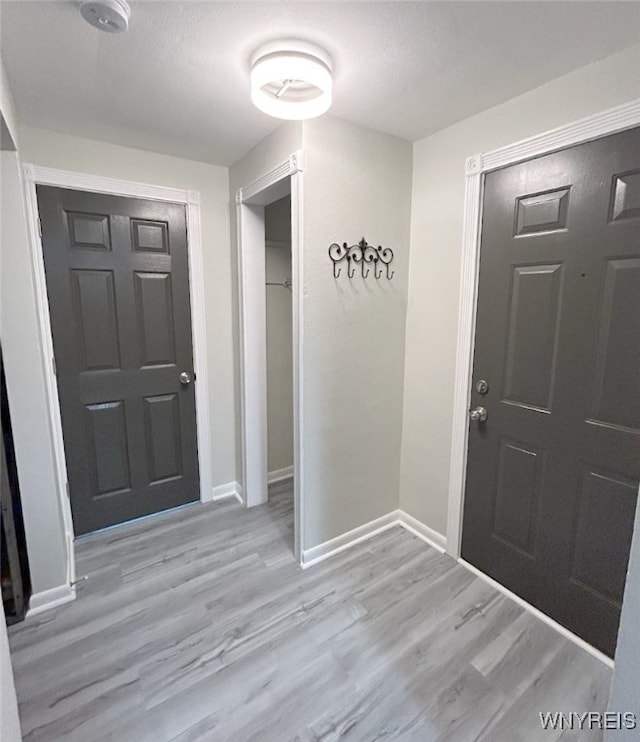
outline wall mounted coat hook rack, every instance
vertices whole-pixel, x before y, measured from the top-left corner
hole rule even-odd
[[[395,271],[389,269],[394,257],[392,248],[383,248],[380,244],[376,247],[369,245],[364,238],[358,243],[350,246],[345,242],[341,244],[337,243],[332,243],[327,251],[332,262],[334,279],[341,275],[342,269],[338,264],[346,260],[347,266],[347,274],[350,279],[356,275],[358,264],[360,268],[360,272],[363,279],[368,277],[371,272],[370,266],[373,265],[373,273],[376,279],[380,279],[386,271],[386,278],[390,280],[395,275]]]

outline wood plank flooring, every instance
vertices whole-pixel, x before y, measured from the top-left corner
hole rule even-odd
[[[602,731],[542,731],[538,711],[605,711],[611,670],[444,555],[397,527],[303,572],[292,558],[292,493],[281,488],[266,505],[246,511],[235,502],[191,506],[77,541],[78,576],[86,575],[76,601],[10,628],[10,639],[24,739],[51,742],[147,742],[307,742],[400,740],[410,742],[452,741],[521,742],[602,739]]]

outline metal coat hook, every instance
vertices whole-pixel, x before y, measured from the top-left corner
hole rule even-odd
[[[383,273],[383,271],[378,272],[378,265],[380,261],[379,258],[375,258],[375,263],[374,274],[376,279],[380,279]]]
[[[356,264],[360,264],[360,272],[363,279],[367,278],[371,272],[367,264],[373,264],[373,272],[376,279],[380,279],[384,272],[380,264],[386,267],[386,277],[390,280],[396,273],[389,267],[394,257],[393,250],[378,245],[377,248],[369,245],[363,237],[359,243],[350,246],[345,242],[341,244],[335,243],[331,244],[328,251],[329,256],[333,264],[333,274],[336,279],[341,275],[341,268],[337,265],[346,258],[347,264],[347,274],[350,279],[355,277],[357,270]]]
[[[355,267],[351,269],[352,262],[355,262],[356,258],[350,254],[349,253],[347,254],[348,268],[347,273],[349,278],[353,278],[355,275]]]
[[[392,261],[394,256],[392,250],[388,248],[382,249],[379,245],[378,250],[378,255],[379,259],[386,267],[387,279],[391,279],[395,275],[395,271],[390,271],[389,265]]]
[[[349,249],[346,242],[341,245],[334,243],[329,247],[329,256],[333,262],[333,272],[334,278],[338,278],[341,274],[341,269],[336,265],[347,256]]]

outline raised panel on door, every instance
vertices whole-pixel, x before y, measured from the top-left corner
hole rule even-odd
[[[613,179],[613,185],[611,195],[611,202],[610,217],[611,221],[619,221],[640,218],[640,170],[634,170],[624,173],[615,175]]]
[[[199,499],[194,384],[180,384],[179,373],[186,370],[193,378],[186,222],[185,208],[180,205],[38,186],[38,202],[43,231],[43,246],[67,467],[75,533],[83,533]]]
[[[488,173],[484,183],[477,313],[471,409],[481,405],[489,412],[486,422],[470,422],[461,556],[603,651],[613,656],[640,474],[640,129],[635,129]],[[489,383],[483,395],[474,386],[481,378]]]
[[[106,403],[91,404],[86,406],[88,420],[87,431],[91,453],[89,460],[94,481],[93,497],[104,497],[130,489],[131,483],[124,402],[120,400]]]
[[[135,288],[143,366],[149,366],[176,363],[176,356],[171,274],[165,273],[135,272]]]
[[[498,468],[498,478],[495,497],[493,538],[535,560],[536,545],[539,525],[539,502],[544,470],[544,454],[516,441],[501,440]]]
[[[101,214],[81,213],[65,211],[68,232],[69,246],[72,249],[111,250],[110,221],[108,215]]]
[[[504,398],[511,403],[546,410],[551,409],[560,313],[562,279],[562,265],[513,266],[512,289],[508,314],[509,320],[504,389]]]
[[[595,599],[610,601],[620,609],[622,602],[627,566],[625,555],[630,550],[638,488],[638,482],[622,479],[618,475],[588,467],[584,471],[579,484],[579,502],[573,534],[573,541],[570,578]],[[618,544],[623,544],[625,548],[620,549]]]
[[[145,398],[144,403],[144,411],[147,457],[147,467],[151,484],[182,476],[183,467],[178,395],[171,394]]]
[[[85,270],[71,269],[74,319],[78,338],[78,347],[82,358],[81,371],[93,371],[107,369],[115,369],[120,367],[120,353],[113,270]]]
[[[596,367],[594,376],[592,417],[594,421],[640,430],[640,258],[624,258],[607,261],[603,292],[602,307],[599,314]]]
[[[570,188],[562,188],[542,193],[522,196],[516,200],[515,236],[523,236],[537,234],[566,229],[567,225],[568,208]]]

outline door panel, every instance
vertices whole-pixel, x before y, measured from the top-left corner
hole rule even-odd
[[[612,602],[620,607],[623,595],[627,563],[627,555],[617,548],[616,542],[619,537],[623,542],[630,541],[632,535],[638,486],[636,482],[620,479],[618,475],[593,470],[590,466],[584,471],[580,484],[579,505],[571,565],[571,578],[583,587]]]
[[[509,310],[509,324],[504,391],[504,398],[512,403],[548,410],[551,406],[558,334],[562,280],[562,265],[536,265],[532,266],[514,266],[512,278],[512,289]]]
[[[147,452],[147,462],[150,482],[153,484],[173,478],[181,476],[182,472],[182,462],[179,417],[178,400],[177,394],[169,394],[153,397],[147,397],[144,401],[144,406]]]
[[[173,315],[171,273],[143,273],[137,272],[135,276],[136,298],[140,336],[142,344],[142,365],[146,367],[150,366],[176,363],[175,352],[175,335],[173,323]]]
[[[488,421],[470,424],[462,548],[464,558],[608,654],[614,651],[640,473],[640,150],[640,129],[635,129],[493,172],[485,177],[476,334],[471,405],[487,407]],[[489,381],[489,392],[481,396],[474,387],[479,378]]]
[[[88,434],[90,442],[90,464],[95,485],[92,490],[95,496],[103,495],[130,489],[131,484],[124,405],[121,401],[86,406],[88,417]]]
[[[112,271],[84,270],[71,269],[71,276],[73,299],[73,317],[78,336],[79,351],[81,355],[81,371],[91,371],[120,368],[120,354],[115,303],[114,275]]]
[[[43,247],[72,510],[76,535],[199,499],[194,387],[180,385],[179,375],[182,370],[193,374],[185,211],[184,206],[38,186],[37,193],[43,232]]]
[[[512,441],[502,440],[500,451],[493,537],[498,539],[508,546],[534,558],[538,526],[538,510],[545,455],[521,444]]]
[[[599,319],[596,352],[596,370],[593,391],[593,420],[623,427],[640,428],[640,385],[638,377],[638,359],[640,355],[640,258],[626,258],[619,260],[609,260],[607,264],[604,285],[602,307]]]

